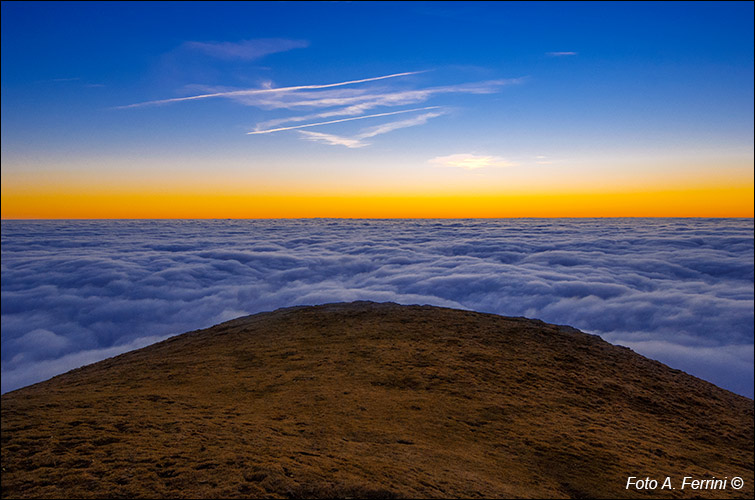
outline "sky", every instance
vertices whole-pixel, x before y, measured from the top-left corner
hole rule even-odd
[[[611,217],[616,216],[753,217],[753,2],[274,2],[5,2],[1,3],[2,218],[258,218],[305,217]]]

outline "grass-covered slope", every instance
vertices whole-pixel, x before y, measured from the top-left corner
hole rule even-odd
[[[2,497],[547,497],[753,497],[753,401],[576,330],[536,321],[434,307],[358,302],[284,309],[237,319],[205,330],[187,333],[2,396]],[[701,479],[741,476],[745,482],[743,490],[680,490],[683,476]],[[629,476],[673,479],[676,490],[637,491],[624,489]]]

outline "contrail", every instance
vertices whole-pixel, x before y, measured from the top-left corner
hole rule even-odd
[[[363,119],[370,118],[394,115],[404,113],[420,111],[439,108],[442,106],[433,106],[429,107],[419,108],[369,115],[361,116],[328,121],[294,126],[271,129],[248,132],[247,135],[262,134],[283,131],[302,128],[337,123]]]
[[[184,97],[150,101],[121,106],[117,107],[113,109],[122,109],[153,105],[166,104],[168,103],[217,97],[229,97],[269,93],[328,88],[361,83],[405,76],[423,73],[430,70],[407,72],[349,81],[328,84],[310,85],[306,85],[287,87],[273,88],[253,89],[223,92]]]

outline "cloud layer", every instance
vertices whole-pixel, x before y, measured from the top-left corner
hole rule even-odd
[[[286,306],[361,299],[458,307],[572,325],[748,396],[753,396],[753,220],[651,219],[502,220],[412,220],[154,221],[2,221],[2,392],[11,390],[172,335],[244,315]]]

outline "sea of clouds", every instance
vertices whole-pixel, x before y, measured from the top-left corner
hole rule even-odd
[[[2,393],[19,388],[81,366],[182,333],[244,315],[295,305],[360,300],[439,305],[514,316],[524,316],[573,326],[744,395],[753,397],[754,247],[753,219],[522,219],[476,220],[304,220],[72,221],[3,221],[1,252]]]

